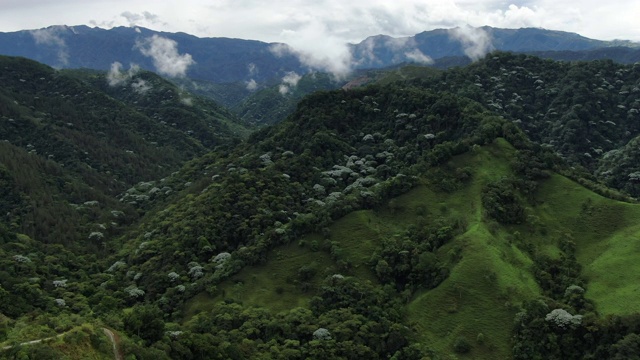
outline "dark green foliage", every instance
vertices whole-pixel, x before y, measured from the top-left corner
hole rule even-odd
[[[244,98],[243,101],[232,107],[239,116],[248,123],[259,125],[271,125],[280,122],[295,111],[297,103],[305,96],[317,91],[336,89],[340,84],[335,80],[331,79],[331,75],[323,73],[311,73],[303,76],[298,80],[295,86],[289,85],[284,83],[270,84],[265,88],[258,89]]]
[[[506,179],[487,184],[482,192],[482,204],[488,216],[504,224],[518,224],[523,222],[525,218],[525,211],[520,199],[518,197],[513,182]]]
[[[637,196],[640,190],[635,184],[632,174],[640,170],[637,159],[637,137],[640,133],[640,103],[637,99],[638,89],[637,82],[640,77],[640,66],[617,64],[609,60],[585,62],[558,62],[530,56],[497,52],[472,65],[451,70],[416,81],[430,88],[452,92],[478,101],[523,129],[531,140],[560,155],[572,165],[584,167],[601,181]]]
[[[128,270],[145,274],[135,285],[144,289],[146,299],[156,299],[173,287],[165,277],[171,270],[186,274],[189,262],[196,262],[204,267],[203,283],[215,283],[238,270],[244,265],[264,262],[267,250],[279,244],[287,243],[308,232],[320,232],[332,221],[356,209],[375,207],[417,185],[419,170],[435,164],[431,155],[434,148],[443,149],[436,163],[463,152],[474,142],[483,143],[500,134],[504,121],[489,114],[475,103],[447,94],[435,94],[422,88],[389,86],[344,91],[320,92],[305,98],[291,117],[277,126],[259,131],[252,135],[248,142],[227,153],[211,153],[186,165],[184,169],[167,180],[171,183],[190,183],[189,192],[181,201],[147,218],[134,246],[144,243],[144,250],[126,252]],[[411,280],[413,286],[434,286],[443,278],[438,267],[427,254],[412,260],[415,276],[423,270],[425,274]],[[217,253],[237,251],[234,260],[217,269],[210,261]],[[468,171],[460,170],[455,176],[463,182],[468,176]],[[485,127],[500,129],[495,132],[484,132]]]
[[[406,288],[412,291],[418,288],[430,289],[435,287],[447,277],[448,270],[436,255],[435,251],[462,230],[459,224],[448,223],[441,219],[432,224],[410,229],[406,234],[400,235],[384,240],[380,251],[375,253],[371,259],[372,269],[382,283],[393,284],[400,292]]]
[[[457,338],[453,345],[454,350],[455,352],[460,354],[464,354],[468,353],[471,349],[471,345],[467,339],[463,336]]]
[[[296,241],[309,232],[322,234],[306,245],[318,259],[328,255],[346,275],[357,273],[342,257],[341,245],[328,230],[333,221],[357,209],[398,210],[389,200],[424,182],[436,189],[430,196],[438,197],[484,183],[470,177],[486,169],[455,167],[453,157],[471,150],[480,156],[477,147],[503,137],[516,147],[512,168],[514,177],[486,183],[480,199],[487,216],[475,230],[480,237],[487,228],[499,242],[506,223],[510,230],[527,221],[532,227],[545,220],[527,216],[527,204],[535,214],[538,183],[564,164],[558,154],[590,171],[597,160],[585,160],[577,153],[607,151],[632,137],[595,116],[602,110],[620,118],[619,98],[634,78],[635,69],[604,63],[593,65],[547,63],[530,57],[497,54],[467,68],[424,77],[422,81],[316,93],[303,99],[295,111],[282,123],[256,132],[246,141],[234,140],[232,132],[241,128],[224,108],[196,97],[185,103],[186,94],[153,74],[142,72],[133,79],[153,86],[144,96],[127,84],[109,88],[102,74],[89,71],[55,71],[21,59],[1,59],[1,65],[14,68],[1,77],[8,85],[0,90],[0,131],[11,142],[0,145],[0,311],[12,318],[30,319],[40,313],[63,316],[101,317],[134,339],[123,343],[124,352],[139,358],[212,359],[277,358],[419,359],[421,354],[402,311],[412,296],[440,285],[467,250],[483,242],[447,244],[469,229],[442,205],[417,206],[415,212],[421,222],[407,231],[384,239],[371,257],[370,268],[357,271],[372,276],[369,281],[336,274],[323,280],[328,268],[321,260],[296,266],[289,280],[299,288],[280,286],[272,290],[284,298],[296,290],[312,299],[307,308],[290,309],[277,314],[243,305],[222,294],[226,302],[214,304],[225,279],[249,264],[260,266],[269,260],[270,249]],[[633,317],[602,319],[593,313],[570,234],[558,239],[559,256],[543,254],[533,242],[521,246],[533,261],[532,272],[544,295],[544,301],[525,303],[514,327],[514,358],[553,358],[562,359],[623,357],[636,349],[638,326]],[[554,82],[557,76],[587,84],[599,70],[619,94],[597,96],[596,108],[580,108],[592,94],[576,84],[574,93]],[[565,311],[575,322],[565,328],[545,318],[555,310]],[[443,345],[461,354],[471,351],[471,342],[462,338]],[[208,308],[192,318],[182,310],[203,297]],[[507,277],[488,271],[487,286],[498,287]],[[474,355],[491,345],[492,336],[473,344]],[[516,248],[496,256],[516,259]],[[630,119],[621,122],[630,133],[636,132]],[[437,206],[450,218],[435,218]],[[313,336],[318,329],[325,329],[330,336]],[[69,343],[78,344],[82,339],[69,335]],[[632,109],[634,102],[626,98],[623,106]],[[593,144],[578,143],[588,137]]]
[[[144,340],[147,345],[152,344],[161,339],[164,334],[165,325],[163,318],[163,312],[158,307],[151,305],[136,305],[123,318],[124,328],[129,334],[134,335]]]
[[[640,335],[633,333],[627,335],[622,339],[617,342],[611,346],[611,359],[614,360],[635,360],[640,359]]]
[[[514,344],[513,353],[514,359],[635,359],[638,354],[638,338],[637,334],[640,329],[640,322],[637,314],[625,316],[611,316],[604,318],[597,318],[591,314],[584,315],[579,325],[560,327],[556,326],[545,317],[559,304],[536,300],[525,303],[521,312],[516,315],[514,330]]]
[[[259,358],[263,357],[296,359],[327,358],[359,359],[363,357],[374,359],[384,359],[395,355],[400,359],[420,359],[421,353],[418,347],[407,347],[410,333],[400,322],[402,314],[397,311],[400,307],[389,294],[381,289],[352,278],[332,277],[323,282],[322,289],[312,302],[312,310],[297,308],[276,314],[272,314],[263,309],[243,307],[234,303],[220,303],[210,312],[200,314],[191,321],[183,333],[165,338],[171,358],[226,359]],[[313,334],[320,328],[326,329],[331,336],[317,337]]]

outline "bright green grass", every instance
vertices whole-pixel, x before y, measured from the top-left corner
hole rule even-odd
[[[408,310],[410,319],[415,319],[421,340],[440,353],[450,353],[457,338],[463,336],[473,345],[473,349],[469,354],[469,358],[484,359],[508,358],[510,351],[511,324],[517,308],[513,306],[526,299],[535,298],[539,293],[539,289],[527,269],[529,261],[521,256],[518,250],[492,241],[492,237],[483,226],[476,226],[455,241],[464,245],[462,258],[453,269],[448,279],[435,289],[421,293],[410,303]],[[484,337],[484,344],[477,344],[475,340],[481,332]]]
[[[637,259],[640,255],[640,205],[625,203],[605,198],[560,175],[553,175],[549,180],[543,183],[539,197],[544,202],[539,211],[545,222],[564,232],[571,233],[576,244],[578,261],[583,265],[583,275],[588,279],[586,296],[594,301],[599,312],[603,314],[628,314],[640,311],[640,303],[637,298],[640,294],[640,284],[636,281],[640,275],[640,263]]]
[[[556,258],[561,255],[557,240],[568,233],[576,244],[578,261],[582,264],[584,276],[588,279],[587,296],[595,302],[598,311],[604,314],[624,314],[640,311],[640,287],[636,280],[640,274],[640,262],[636,260],[640,251],[640,206],[607,199],[556,173],[542,182],[535,201],[527,207],[528,223],[504,227],[484,218],[481,201],[482,188],[488,183],[511,175],[510,162],[515,151],[506,141],[499,139],[492,144],[475,149],[453,159],[447,164],[447,168],[470,167],[473,177],[458,190],[451,193],[438,191],[425,184],[415,188],[378,209],[352,212],[330,226],[330,237],[327,241],[317,234],[302,237],[301,242],[279,247],[271,252],[265,265],[248,267],[219,286],[220,293],[215,299],[202,294],[187,303],[186,319],[199,311],[208,310],[217,302],[227,299],[239,300],[245,305],[265,307],[274,312],[307,306],[314,289],[325,277],[337,273],[376,281],[368,261],[384,239],[406,230],[409,225],[427,222],[443,217],[466,223],[465,232],[438,250],[438,257],[450,265],[450,276],[436,288],[417,292],[406,308],[408,321],[413,327],[420,342],[444,356],[480,359],[508,358],[510,354],[510,340],[513,318],[521,301],[537,298],[542,294],[531,273],[532,260],[519,246],[526,243],[533,244],[537,251]],[[312,263],[318,272],[310,282],[311,290],[303,292],[296,280],[299,269]],[[459,336],[465,336],[473,347],[468,355],[453,355],[453,344]],[[329,252],[331,241],[341,250],[336,258],[351,265],[348,269],[340,268]],[[475,342],[479,332],[485,337],[482,344]],[[321,250],[311,251],[314,241]]]
[[[218,286],[219,294],[213,298],[205,294],[201,294],[195,297],[188,303],[185,315],[185,320],[201,311],[211,310],[214,304],[226,299],[230,299],[240,302],[246,306],[264,307],[275,313],[297,307],[307,307],[308,301],[313,293],[309,291],[305,292],[297,282],[299,269],[305,266],[313,266],[316,270],[316,275],[310,282],[317,285],[321,279],[332,274],[336,273],[336,268],[328,253],[324,251],[311,251],[310,246],[301,247],[296,242],[288,245],[279,247],[269,253],[267,264],[246,267],[240,272]],[[322,243],[321,236],[313,235],[305,238],[307,244],[315,241]]]
[[[437,288],[417,294],[407,308],[409,316],[418,330],[417,334],[422,342],[441,354],[451,354],[454,342],[462,335],[473,345],[472,351],[463,357],[481,359],[508,358],[510,353],[511,324],[518,305],[522,300],[538,297],[540,291],[530,272],[531,261],[527,255],[507,241],[510,230],[498,227],[492,234],[483,220],[481,201],[481,191],[485,184],[510,175],[509,159],[514,150],[507,142],[499,140],[492,144],[455,158],[449,165],[453,167],[469,167],[473,170],[472,180],[461,189],[452,193],[439,193],[424,189],[413,189],[414,199],[419,199],[428,206],[430,212],[446,207],[446,213],[457,218],[463,218],[468,225],[467,231],[439,250],[439,255],[443,258],[459,250],[462,258],[452,266],[450,276]],[[475,341],[481,332],[485,338],[482,345]]]

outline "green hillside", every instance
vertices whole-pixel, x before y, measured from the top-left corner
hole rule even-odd
[[[7,141],[0,143],[0,342],[8,358],[72,358],[78,353],[103,359],[112,349],[104,328],[113,330],[119,340],[115,347],[132,359],[585,359],[623,359],[640,347],[640,320],[636,292],[639,205],[629,196],[635,177],[614,191],[591,173],[607,161],[619,176],[634,167],[634,101],[622,91],[637,81],[636,69],[607,63],[563,64],[499,53],[466,67],[441,72],[412,67],[371,74],[373,85],[312,93],[302,98],[286,120],[253,132],[222,106],[184,91],[149,72],[122,73],[114,85],[103,72],[59,71],[22,59],[3,58],[5,87],[0,90],[0,126]],[[599,71],[614,88],[596,96],[601,112],[583,112],[578,105],[584,102],[554,80],[564,73],[566,83],[588,82]],[[583,138],[591,142],[593,159],[582,161]],[[552,103],[560,116],[536,113]],[[506,104],[503,94],[510,91],[523,97]],[[614,127],[602,114],[625,119]],[[40,344],[14,346],[27,341],[52,338]]]
[[[603,315],[625,315],[637,312],[633,307],[635,286],[632,280],[639,273],[630,262],[634,254],[627,252],[622,256],[621,251],[637,245],[628,244],[638,225],[619,219],[613,222],[611,217],[628,213],[631,220],[640,206],[606,199],[560,175],[553,174],[542,182],[526,209],[527,220],[524,224],[502,225],[487,217],[482,206],[482,189],[489,183],[515,175],[510,164],[516,152],[506,141],[500,139],[493,144],[457,157],[444,166],[448,169],[471,168],[470,179],[454,191],[446,192],[433,185],[427,176],[423,177],[422,184],[383,206],[351,213],[336,221],[323,234],[309,234],[296,243],[277,247],[270,252],[265,265],[249,266],[219,285],[215,296],[200,295],[187,304],[186,320],[197,313],[215,308],[213,304],[223,300],[237,302],[244,306],[265,308],[274,314],[298,307],[307,308],[324,279],[340,274],[379,284],[371,259],[383,244],[383,239],[402,236],[408,229],[444,219],[464,223],[464,231],[437,250],[436,256],[448,266],[449,276],[434,289],[420,289],[413,294],[397,293],[403,302],[403,311],[414,337],[424,349],[448,358],[455,353],[455,345],[462,338],[471,343],[471,350],[463,358],[485,359],[506,358],[511,356],[513,320],[522,302],[547,298],[534,273],[536,257],[542,254],[557,258],[563,252],[555,234],[576,238],[577,258],[583,269],[587,299],[593,301],[596,311]],[[603,223],[615,232],[603,229]],[[584,204],[591,206],[587,211]]]

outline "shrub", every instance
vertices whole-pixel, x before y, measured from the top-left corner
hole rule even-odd
[[[471,349],[471,345],[464,336],[459,336],[454,343],[453,347],[455,352],[460,354],[464,354],[469,352]]]

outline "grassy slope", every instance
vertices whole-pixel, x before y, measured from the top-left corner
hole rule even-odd
[[[515,246],[506,241],[509,230],[491,225],[491,231],[483,220],[481,202],[481,188],[488,182],[509,175],[510,171],[508,162],[513,150],[506,142],[499,141],[494,144],[456,158],[451,164],[454,168],[469,166],[474,170],[472,179],[464,188],[449,194],[432,192],[427,189],[416,189],[413,199],[421,199],[431,207],[438,207],[465,219],[468,224],[468,231],[440,249],[441,253],[453,257],[459,252],[460,260],[452,266],[450,277],[435,289],[418,294],[408,306],[409,318],[413,320],[423,343],[440,353],[451,353],[454,342],[460,337],[465,337],[473,346],[473,350],[468,354],[468,358],[507,358],[510,352],[509,340],[512,320],[517,308],[511,305],[539,295],[539,289],[529,271],[531,260]],[[476,339],[481,332],[484,337],[484,345],[476,344]]]
[[[556,223],[570,228],[577,246],[577,258],[583,266],[583,273],[588,281],[587,296],[595,301],[598,311],[603,314],[627,314],[640,312],[640,304],[637,300],[640,290],[637,279],[640,274],[640,263],[636,260],[640,249],[640,222],[640,205],[625,203],[604,198],[559,175],[554,175],[551,179],[543,184],[540,199],[545,202],[542,206],[549,219],[555,219]]]
[[[601,314],[639,312],[640,306],[635,300],[639,286],[634,281],[640,271],[640,264],[634,262],[635,250],[640,248],[640,242],[630,240],[640,238],[640,224],[636,225],[633,220],[640,219],[640,205],[626,204],[604,198],[559,175],[553,175],[542,183],[534,204],[527,209],[528,224],[503,227],[483,217],[480,192],[485,183],[511,175],[509,163],[514,150],[507,142],[499,141],[455,158],[447,165],[452,168],[469,167],[473,169],[472,179],[452,194],[435,190],[426,183],[391,201],[388,206],[373,210],[356,211],[335,222],[330,228],[330,240],[316,234],[306,236],[300,242],[280,247],[271,252],[265,265],[248,267],[220,286],[220,295],[215,298],[200,295],[187,304],[185,319],[227,297],[241,301],[246,305],[266,307],[275,312],[306,305],[314,291],[303,292],[296,281],[299,268],[311,264],[318,272],[311,281],[312,287],[331,274],[340,273],[376,281],[367,262],[382,239],[391,236],[418,222],[443,217],[461,220],[467,224],[467,231],[441,248],[437,255],[450,263],[450,276],[437,288],[416,293],[406,306],[407,317],[420,342],[441,354],[452,354],[454,341],[463,335],[474,347],[468,355],[456,355],[462,358],[486,359],[509,358],[511,325],[520,301],[540,297],[540,290],[530,271],[532,260],[516,244],[531,242],[541,251],[552,256],[559,254],[557,239],[560,234],[571,233],[577,245],[579,259],[589,280],[587,296],[595,301]],[[340,245],[341,259],[353,264],[349,271],[340,270],[329,254],[329,240]],[[485,338],[481,345],[475,340],[481,332]],[[311,251],[314,241],[321,250]]]

